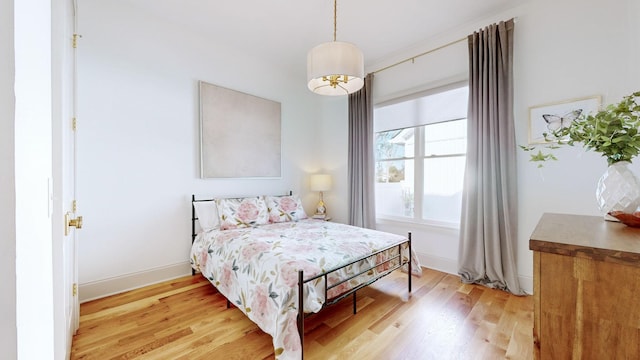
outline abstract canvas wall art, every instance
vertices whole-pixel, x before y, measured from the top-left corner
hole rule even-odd
[[[276,178],[281,177],[281,103],[199,81],[200,98],[201,178]]]

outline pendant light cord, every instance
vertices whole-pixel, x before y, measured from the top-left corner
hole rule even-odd
[[[333,39],[334,43],[336,41],[337,23],[337,0],[334,0],[334,28]]]

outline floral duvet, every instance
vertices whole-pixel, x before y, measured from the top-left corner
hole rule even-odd
[[[272,335],[276,359],[300,359],[302,355],[297,325],[298,270],[303,270],[305,279],[335,268],[394,244],[402,243],[406,238],[402,236],[346,225],[310,219],[300,221],[268,224],[255,227],[227,230],[217,230],[201,233],[195,239],[191,252],[192,267],[203,274],[224,296],[232,302],[265,332]],[[395,247],[380,255],[371,257],[328,275],[328,283],[332,285],[362,269],[373,267],[383,259],[398,251]],[[305,284],[304,312],[319,312],[324,302],[324,277]],[[393,266],[387,263],[330,290],[327,295],[331,298],[357,285],[367,278]],[[412,253],[412,269],[415,274],[422,274],[416,255]],[[402,257],[408,258],[408,247],[404,246]]]

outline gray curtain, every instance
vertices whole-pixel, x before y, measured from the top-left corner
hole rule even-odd
[[[348,112],[349,120],[349,152],[348,157],[349,197],[349,224],[361,227],[375,229],[375,195],[374,148],[373,115],[372,90],[373,74],[368,74],[365,78],[363,89],[349,95],[349,108]]]
[[[483,284],[489,287],[502,289],[518,295],[523,294],[518,278],[515,257],[517,238],[517,216],[516,146],[513,113],[513,20],[491,25],[468,37],[469,53],[469,94],[467,156],[462,203],[459,255],[459,272],[463,282]]]

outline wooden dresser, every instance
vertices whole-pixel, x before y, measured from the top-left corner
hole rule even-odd
[[[628,227],[621,223],[604,221],[602,217],[545,213],[530,237],[529,248],[534,251],[534,351],[537,359],[640,359],[640,229]]]

